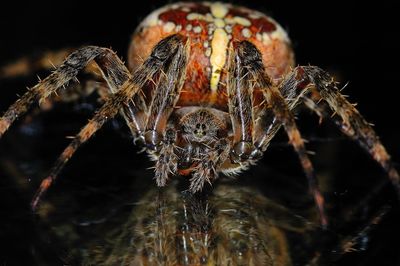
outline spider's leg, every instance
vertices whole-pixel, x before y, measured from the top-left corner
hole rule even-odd
[[[35,209],[40,199],[57,177],[58,174],[79,147],[85,142],[98,130],[103,126],[105,122],[114,117],[123,106],[129,102],[140,89],[155,73],[159,72],[171,58],[175,58],[177,48],[182,46],[183,41],[181,37],[177,35],[172,35],[159,42],[153,49],[152,53],[136,71],[130,79],[126,80],[108,100],[99,109],[91,120],[86,124],[62,153],[57,160],[48,177],[43,180],[31,203],[32,208]],[[117,79],[118,74],[111,69],[106,69],[108,76],[118,84]]]
[[[166,128],[169,117],[172,112],[175,105],[179,98],[182,86],[185,79],[186,67],[188,59],[189,47],[189,41],[185,44],[180,45],[175,54],[174,58],[171,62],[166,71],[161,73],[160,78],[151,103],[147,120],[145,136],[145,143],[150,150],[156,150],[161,142]]]
[[[98,92],[103,98],[107,98],[111,94],[116,93],[122,85],[130,79],[132,79],[132,76],[124,64],[119,60],[112,60],[114,59],[112,54],[101,56],[94,59],[102,75],[107,84],[107,91],[102,90]],[[123,116],[135,139],[142,136],[146,117],[147,107],[142,93],[136,93],[128,102],[123,105],[120,111],[121,115]],[[158,69],[151,65],[148,65],[147,68],[153,68],[151,73],[147,73],[149,74],[148,78],[152,77]]]
[[[261,87],[265,98],[268,104],[271,105],[275,118],[282,123],[287,133],[290,142],[299,156],[301,164],[307,177],[311,193],[312,193],[320,216],[322,226],[326,227],[328,224],[324,209],[324,199],[318,187],[317,181],[311,161],[308,156],[304,143],[304,142],[298,129],[293,115],[290,110],[288,105],[285,100],[280,91],[277,87],[273,85],[265,70],[260,53],[254,45],[247,41],[243,41],[238,44],[235,51],[239,60],[238,64],[240,64],[249,71],[250,74]]]
[[[26,112],[34,102],[38,100],[42,102],[60,87],[66,85],[71,80],[75,78],[79,71],[83,69],[88,63],[101,54],[112,53],[112,51],[108,49],[93,46],[89,46],[78,50],[67,57],[62,65],[50,75],[25,93],[25,94],[12,105],[9,108],[0,119],[0,138],[4,133],[15,120]]]
[[[257,115],[258,119],[254,120],[256,122],[254,126],[255,130],[254,139],[254,144],[257,149],[265,152],[269,145],[271,141],[281,127],[282,125],[281,121],[276,119],[273,112],[269,106],[264,106],[264,111]],[[299,96],[292,90],[282,90],[282,86],[279,85],[280,91],[288,106],[290,111],[293,111],[299,103]]]
[[[114,93],[117,86],[131,77],[130,73],[121,61],[111,50],[98,47],[85,47],[71,54],[52,75],[47,78],[30,90],[9,109],[0,120],[0,137],[17,116],[21,116],[37,98],[42,102],[47,102],[46,107],[56,101],[68,101],[77,97],[90,93],[93,89],[97,89],[101,97],[107,97],[110,93]],[[129,127],[134,135],[140,134],[139,128],[143,119],[142,117],[145,112],[145,106],[143,98],[141,94],[137,94],[130,102],[124,105],[122,113]],[[102,86],[90,79],[87,83],[78,84],[75,86],[69,86],[68,81],[75,79],[80,69],[91,74],[97,74],[101,73],[108,86]],[[41,67],[45,69],[50,67],[50,63],[46,64],[47,60],[44,56],[49,56],[56,64],[60,65],[60,58],[67,52],[63,50],[62,51],[47,53],[37,62],[30,62],[35,70]],[[68,89],[59,91],[56,97],[46,97],[53,96],[52,92],[56,91],[61,85]],[[6,67],[2,71],[8,73],[11,77],[11,70]],[[28,59],[23,59],[20,64],[29,64]],[[107,72],[110,67],[114,67],[113,71]],[[15,70],[15,75],[22,74]]]
[[[243,162],[252,158],[257,151],[253,143],[252,133],[253,131],[253,91],[252,84],[250,81],[250,76],[251,74],[243,63],[241,58],[237,52],[237,49],[232,47],[229,54],[228,77],[227,87],[228,95],[228,104],[234,136],[233,137],[233,145],[231,155],[232,160],[235,162]],[[237,46],[236,42],[233,46]]]
[[[0,66],[0,79],[11,79],[32,76],[41,71],[53,71],[63,64],[68,55],[77,50],[72,48],[64,48],[57,50],[51,50],[33,54],[28,56],[13,59],[10,63]],[[110,88],[103,84],[104,81],[101,76],[98,65],[93,60],[86,65],[82,71],[85,75],[82,80],[81,76],[79,82],[74,82],[64,85],[64,90],[57,90],[57,94],[50,95],[40,107],[44,107],[47,111],[55,102],[70,102],[90,94],[94,91],[97,91],[101,98],[107,97],[110,93]]]
[[[292,87],[292,91],[296,91],[298,95],[302,94],[301,99],[305,101],[306,106],[312,110],[322,118],[332,120],[345,135],[358,142],[371,156],[375,160],[376,160],[387,173],[400,198],[400,180],[398,172],[394,167],[389,155],[370,124],[366,121],[358,111],[340,92],[333,79],[329,74],[317,67],[313,66],[299,66],[286,78],[283,86]],[[314,92],[311,97],[304,93],[310,86],[307,85],[312,85]],[[341,119],[337,117],[332,117],[332,113],[338,114]],[[320,99],[325,100],[318,103]]]
[[[176,172],[177,158],[174,152],[175,146],[176,132],[169,128],[166,133],[167,122],[179,98],[185,77],[186,67],[188,60],[189,46],[189,42],[181,44],[177,49],[174,56],[165,72],[162,72],[157,83],[157,87],[154,92],[148,114],[145,134],[144,135],[144,141],[147,148],[151,151],[159,154],[155,169],[155,178],[158,186],[164,186],[170,174]]]
[[[31,89],[27,91],[24,95],[13,104],[9,108],[0,119],[0,138],[4,133],[15,120],[26,112],[30,108],[32,104],[38,100],[40,103],[44,101],[61,87],[67,85],[69,81],[76,78],[77,74],[87,66],[93,60],[95,60],[103,71],[103,76],[111,88],[115,87],[131,76],[130,73],[116,55],[109,49],[92,46],[84,47],[76,51],[66,58],[63,64],[50,75],[41,81]],[[116,69],[110,69],[110,67],[115,67]],[[152,73],[147,73],[151,76],[152,76]],[[155,70],[154,66],[151,70]]]

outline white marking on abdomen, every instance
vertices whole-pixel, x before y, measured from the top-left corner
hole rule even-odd
[[[217,28],[214,32],[213,37],[211,42],[211,46],[212,52],[210,58],[210,62],[212,67],[212,71],[210,84],[212,93],[216,93],[220,79],[221,71],[225,64],[226,60],[226,56],[228,45],[229,39],[227,34],[222,28]]]
[[[211,50],[210,61],[212,68],[210,83],[211,92],[213,96],[211,96],[215,99],[221,75],[221,72],[225,64],[226,60],[226,56],[229,40],[228,33],[223,29],[226,25],[224,18],[228,12],[228,7],[224,4],[218,2],[211,4],[210,9],[212,14],[215,18],[213,23],[216,27],[213,33],[211,41]]]

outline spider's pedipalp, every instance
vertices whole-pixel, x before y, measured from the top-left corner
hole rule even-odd
[[[143,85],[156,73],[160,71],[171,57],[175,58],[176,53],[173,53],[181,42],[181,38],[175,34],[165,39],[155,46],[151,55],[135,72],[132,77],[126,80],[121,85],[118,79],[126,74],[125,78],[129,78],[129,73],[125,72],[119,73],[115,72],[117,68],[114,64],[112,69],[106,68],[102,70],[110,77],[109,85],[116,86],[116,91],[104,104],[96,113],[92,119],[85,125],[59,157],[50,173],[48,177],[43,180],[39,189],[33,199],[31,205],[33,209],[35,209],[41,197],[56,179],[58,174],[80,146],[84,143],[98,130],[103,126],[105,122],[114,117],[123,106],[128,104],[129,100],[133,98]],[[164,50],[171,49],[168,53]]]
[[[191,192],[197,192],[202,190],[206,181],[208,183],[211,185],[214,180],[218,177],[218,170],[224,162],[228,159],[231,148],[229,140],[225,139],[219,139],[215,145],[214,149],[205,148],[205,151],[200,152],[199,161],[194,172],[192,177],[190,180],[190,186],[189,188]]]
[[[178,157],[175,151],[175,144],[177,136],[176,131],[171,128],[166,131],[164,139],[164,143],[162,146],[154,168],[155,168],[155,175],[154,179],[155,179],[158,186],[161,187],[166,185],[169,176],[176,174],[177,171]]]
[[[244,69],[247,69],[262,89],[265,98],[268,104],[271,105],[275,118],[283,125],[288,136],[290,144],[292,145],[300,158],[300,162],[307,177],[310,189],[315,201],[321,220],[321,224],[325,228],[328,224],[324,209],[324,198],[319,190],[315,173],[311,161],[308,157],[304,142],[298,129],[293,115],[290,109],[280,91],[277,87],[273,85],[268,75],[265,70],[262,60],[261,54],[253,44],[247,41],[242,41],[236,46],[237,53],[241,59],[241,63]]]

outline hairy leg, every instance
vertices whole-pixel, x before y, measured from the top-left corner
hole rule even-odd
[[[153,96],[147,120],[145,136],[145,143],[148,148],[155,151],[158,149],[164,135],[167,126],[167,122],[180,95],[181,89],[185,78],[186,68],[189,54],[189,42],[178,47],[173,60],[166,71],[161,73],[158,83]]]
[[[96,91],[103,100],[110,94],[110,89],[105,82],[100,72],[101,71],[95,61],[90,61],[81,72],[85,75],[79,77],[79,82],[71,82],[63,86],[63,89],[58,90],[43,101],[39,108],[33,107],[36,114],[38,109],[47,110],[54,106],[55,103],[60,102],[71,102],[88,95]],[[0,79],[17,79],[35,75],[40,71],[54,71],[61,65],[69,55],[79,49],[67,48],[62,48],[64,49],[45,51],[14,59],[10,62],[0,67]]]
[[[189,53],[189,41],[178,48],[171,63],[166,71],[162,72],[157,84],[148,114],[146,129],[144,139],[147,149],[159,155],[155,167],[155,178],[158,186],[165,186],[169,176],[176,173],[176,167],[179,159],[175,153],[175,148],[176,134],[175,130],[171,128],[167,129],[167,122],[180,95],[185,76]]]
[[[205,147],[205,151],[201,151],[202,155],[198,162],[196,169],[193,173],[190,183],[189,190],[192,192],[196,192],[201,191],[203,187],[205,182],[207,182],[212,185],[211,181],[216,179],[218,175],[217,171],[220,167],[228,158],[231,150],[231,146],[228,139],[220,139],[216,144],[216,148],[211,150],[206,150],[209,148]]]
[[[127,69],[119,59],[111,50],[98,47],[92,47],[92,50],[100,50],[99,55],[85,65],[81,71],[85,74],[84,79],[77,82],[69,82],[63,85],[63,89],[59,89],[48,97],[41,100],[40,109],[46,110],[52,107],[55,102],[69,102],[90,94],[94,91],[97,91],[100,97],[104,100],[109,97],[110,94],[115,92],[117,85],[116,83],[121,84],[131,76]],[[9,79],[32,75],[37,71],[42,70],[54,70],[57,72],[56,66],[60,66],[67,63],[72,55],[67,60],[67,56],[74,50],[69,48],[53,51],[48,51],[38,55],[18,59],[11,63],[0,68],[0,79],[5,78]],[[122,108],[121,113],[135,138],[142,134],[141,130],[143,127],[146,108],[142,94],[139,93]],[[118,80],[107,75],[103,70],[114,66],[114,71]],[[37,113],[35,108],[33,114]],[[77,80],[75,76],[73,79]],[[85,52],[90,53],[90,51]]]
[[[103,126],[105,122],[114,117],[123,106],[129,103],[129,100],[133,98],[145,83],[157,73],[164,68],[168,60],[175,57],[177,49],[182,46],[184,42],[180,36],[176,35],[172,35],[158,43],[153,49],[152,53],[130,78],[120,85],[119,82],[120,73],[115,72],[115,69],[107,68],[102,71],[112,80],[117,87],[116,93],[113,94],[96,113],[92,119],[83,127],[70,144],[62,153],[56,162],[48,177],[43,180],[40,187],[32,201],[32,208],[35,209],[41,197],[54,181],[58,174],[80,146],[85,142],[98,130]],[[54,83],[62,85],[62,81],[54,79],[51,74],[52,79],[44,79],[51,82],[47,86]],[[47,93],[41,93],[41,89],[36,89],[40,96]],[[75,64],[82,65],[82,63],[74,62]],[[39,97],[35,93],[34,97]],[[52,87],[48,90],[54,90]],[[65,77],[61,80],[65,81]],[[68,62],[67,66],[71,65]]]
[[[40,81],[37,85],[30,89],[19,99],[12,105],[9,108],[0,119],[0,137],[18,117],[22,116],[31,106],[34,102],[38,100],[42,102],[55,92],[59,87],[64,86],[70,81],[75,78],[78,73],[91,61],[98,56],[104,53],[111,53],[113,52],[105,48],[93,47],[91,46],[80,49],[70,55],[61,66],[45,79]]]
[[[254,125],[253,119],[253,85],[250,79],[250,73],[244,64],[242,64],[242,59],[236,51],[236,49],[240,49],[240,43],[234,43],[230,50],[229,58],[228,77],[227,92],[228,90],[228,105],[234,134],[233,141],[233,145],[231,155],[232,161],[237,162],[242,162],[253,159],[258,152],[253,144],[253,138],[252,134]]]
[[[307,107],[316,113],[322,119],[332,120],[343,133],[355,141],[368,152],[373,159],[378,162],[387,173],[400,198],[400,180],[398,172],[394,167],[389,155],[370,124],[366,121],[358,111],[340,92],[333,79],[328,73],[317,67],[313,66],[299,66],[293,70],[293,72],[286,77],[282,84],[282,90],[289,94],[295,94],[294,98],[298,100],[296,104],[303,101]],[[339,116],[331,116],[336,113]]]
[[[315,201],[321,220],[322,227],[326,227],[328,223],[324,208],[324,199],[319,190],[316,177],[314,171],[311,161],[308,156],[302,137],[296,125],[294,117],[290,110],[288,105],[285,100],[280,91],[277,87],[273,85],[264,68],[261,55],[255,46],[249,42],[243,41],[237,45],[235,52],[239,60],[238,63],[245,69],[247,69],[250,74],[248,78],[253,77],[257,84],[262,88],[264,96],[268,104],[271,105],[274,116],[280,123],[282,123],[287,133],[290,142],[299,156],[301,164],[307,177],[310,189]]]
[[[106,54],[95,58],[95,62],[96,62],[104,80],[107,82],[109,91],[111,92],[107,92],[108,96],[110,93],[115,94],[118,90],[124,83],[133,78],[129,71],[121,61],[117,60],[112,60],[114,59],[112,54]],[[143,130],[145,123],[147,110],[147,106],[144,99],[143,95],[140,90],[138,94],[137,92],[127,103],[124,103],[120,111],[121,114],[124,118],[132,134],[136,139],[143,135]]]

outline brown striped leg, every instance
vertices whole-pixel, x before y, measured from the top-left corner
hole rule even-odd
[[[98,47],[86,47],[76,51],[69,56],[54,73],[30,90],[7,111],[2,119],[0,117],[0,136],[13,121],[13,117],[22,115],[37,98],[42,102],[47,101],[55,101],[49,96],[61,86],[66,86],[71,79],[75,79],[79,71],[83,70],[90,73],[102,72],[104,78],[109,86],[108,90],[103,90],[99,93],[103,96],[109,94],[109,88],[114,93],[116,87],[124,82],[131,77],[130,73],[121,61],[111,50]],[[136,133],[139,132],[140,122],[144,119],[140,119],[142,115],[145,111],[144,102],[141,94],[137,94],[133,100],[124,107],[123,115],[132,131]],[[84,94],[86,89],[92,86],[77,85],[71,88],[67,86],[68,90],[61,90],[56,100],[66,101],[70,98],[74,98],[77,95]],[[49,68],[50,66],[45,64],[46,59],[44,57],[36,62],[30,62],[35,65],[34,69],[41,68]],[[50,59],[57,61],[66,51],[60,51],[53,53],[47,53],[43,56],[50,56]],[[111,68],[114,69],[109,74],[107,70]],[[60,65],[60,61],[55,63]],[[17,72],[13,74],[23,74]],[[28,61],[26,59],[21,61]]]
[[[177,48],[174,58],[171,62],[166,71],[161,73],[157,88],[156,87],[148,115],[145,136],[145,142],[148,149],[155,151],[158,149],[163,139],[169,117],[172,112],[175,105],[179,98],[181,90],[185,77],[187,61],[188,61],[189,46],[189,42],[184,43],[182,42]]]
[[[173,59],[165,72],[162,72],[153,96],[147,120],[146,131],[144,135],[144,140],[147,148],[151,151],[158,153],[159,155],[155,168],[155,178],[158,186],[165,186],[169,176],[176,173],[176,167],[178,160],[175,151],[176,132],[171,129],[167,129],[167,122],[179,97],[185,76],[189,52],[189,42],[182,42],[177,49]]]
[[[46,51],[19,58],[13,59],[10,63],[0,66],[0,79],[11,79],[32,76],[41,71],[53,71],[63,64],[66,58],[77,49],[69,48],[62,48],[64,49]],[[64,85],[64,89],[56,91],[58,92],[49,96],[39,108],[47,110],[53,106],[55,102],[70,102],[90,94],[95,90],[103,99],[110,94],[110,89],[104,84],[97,65],[93,60],[81,71],[89,76],[83,80],[79,80],[79,82],[75,82]]]
[[[238,49],[240,49],[240,43],[234,43],[232,49],[231,47],[229,55],[228,78],[227,90],[228,92],[228,103],[234,136],[233,139],[233,146],[231,154],[232,161],[237,163],[239,162],[243,162],[253,157],[256,149],[253,143],[252,133],[253,129],[253,91],[252,84],[250,81],[250,74],[238,53]]]
[[[264,113],[258,116],[258,120],[256,122],[255,129],[262,129],[256,133],[254,137],[254,143],[256,148],[260,151],[265,152],[269,145],[271,141],[283,124],[275,118],[273,111],[267,108]],[[293,89],[289,89],[285,86],[279,85],[280,92],[288,106],[290,111],[292,111],[301,103],[298,91],[296,91]]]
[[[132,79],[132,76],[129,71],[125,66],[120,60],[114,60],[114,56],[111,54],[107,54],[95,58],[95,62],[96,62],[100,70],[103,77],[107,83],[109,90],[113,93],[117,92],[118,90],[127,80]],[[120,111],[121,115],[123,116],[135,139],[142,136],[146,118],[147,107],[142,93],[136,93],[132,99],[125,103]]]
[[[264,96],[268,104],[272,106],[272,110],[276,119],[282,123],[288,135],[290,144],[292,144],[300,159],[301,164],[307,177],[310,189],[315,201],[320,217],[322,226],[327,228],[328,222],[324,209],[324,199],[319,190],[316,177],[314,171],[311,161],[308,156],[302,137],[296,125],[294,117],[289,108],[284,98],[277,87],[274,86],[266,73],[262,60],[261,54],[253,44],[244,40],[236,47],[237,53],[244,67],[249,71],[251,75],[263,89]]]
[[[111,50],[99,47],[89,46],[78,50],[70,55],[58,69],[31,89],[30,89],[19,99],[12,105],[9,108],[0,119],[0,138],[13,122],[27,111],[35,101],[43,102],[46,98],[55,92],[60,87],[68,84],[68,82],[75,78],[78,73],[90,62],[97,57],[103,54],[114,54]]]
[[[303,94],[302,98],[307,107],[312,110],[323,119],[332,120],[343,133],[355,141],[368,152],[373,159],[378,162],[387,173],[390,180],[395,188],[398,195],[400,198],[400,180],[398,172],[394,167],[389,155],[376,134],[371,125],[367,122],[353,105],[347,101],[345,97],[341,94],[333,79],[328,73],[317,67],[313,66],[299,66],[286,78],[283,84],[286,90],[290,90],[295,91],[298,95]],[[311,97],[304,93],[309,87],[313,87],[313,92]],[[332,113],[336,114],[340,117],[334,116],[332,117]],[[324,100],[317,104],[320,99]]]
[[[182,45],[183,41],[181,37],[177,35],[173,35],[161,41],[156,45],[148,59],[137,69],[132,78],[127,80],[117,88],[116,93],[112,95],[96,113],[92,119],[88,122],[76,136],[70,144],[62,153],[56,162],[48,177],[43,180],[40,187],[33,199],[31,205],[33,209],[35,209],[40,199],[57,177],[59,173],[78,148],[92,136],[97,130],[101,128],[106,121],[114,117],[123,106],[129,102],[145,83],[157,73],[165,67],[166,62],[175,57],[178,47]],[[105,69],[105,71],[109,77],[114,78],[117,85],[117,74],[115,77],[112,69]],[[55,82],[60,83],[57,79]]]

